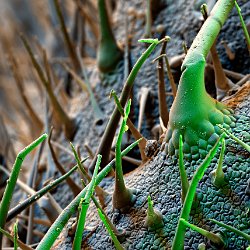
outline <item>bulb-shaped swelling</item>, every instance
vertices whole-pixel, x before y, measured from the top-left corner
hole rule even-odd
[[[120,49],[117,45],[115,38],[112,31],[110,23],[106,6],[105,1],[106,0],[98,0],[99,23],[100,31],[100,37],[97,54],[97,58],[98,68],[99,68],[101,72],[106,73],[114,70],[117,64],[121,59],[123,55],[122,51]]]
[[[209,150],[210,150],[217,140],[222,132],[222,131],[216,124],[220,124],[227,129],[234,125],[235,118],[233,116],[233,111],[229,109],[224,105],[208,95],[205,89],[204,77],[205,63],[205,59],[203,54],[193,52],[192,57],[189,57],[184,60],[182,67],[182,74],[177,94],[170,112],[170,117],[168,129],[165,140],[167,141],[166,150],[169,155],[178,155],[179,143],[179,138],[181,134],[183,138],[183,147],[184,157],[188,159],[192,159],[196,160],[200,158],[204,158]]]
[[[161,212],[156,209],[154,209],[152,200],[151,199],[149,195],[148,198],[148,205],[147,214],[145,222],[145,226],[150,230],[156,230],[163,227],[164,226],[163,217],[161,213]]]

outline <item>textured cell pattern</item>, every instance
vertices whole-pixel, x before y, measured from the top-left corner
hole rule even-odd
[[[229,129],[235,126],[235,118],[233,115],[233,111],[208,95],[205,89],[204,77],[205,61],[204,57],[198,54],[194,56],[194,61],[190,60],[184,61],[182,68],[183,73],[180,82],[177,95],[170,111],[170,117],[168,129],[165,140],[166,142],[166,152],[170,155],[178,155],[179,141],[180,134],[182,135],[184,144],[183,146],[184,158],[191,160],[197,160],[200,158],[204,158],[215,143],[223,131],[216,125],[218,124],[222,125],[225,129]]]

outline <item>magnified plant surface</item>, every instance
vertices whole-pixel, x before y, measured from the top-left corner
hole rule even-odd
[[[250,64],[249,51],[250,1],[240,0],[178,0],[174,1],[164,0],[84,0],[67,1],[61,0],[35,1],[30,0],[10,1],[0,0],[1,25],[0,30],[0,139],[0,249],[35,249],[39,250],[56,249],[112,250],[117,249],[140,250],[178,250],[217,249],[244,250],[250,247]],[[224,88],[225,82],[231,83]]]

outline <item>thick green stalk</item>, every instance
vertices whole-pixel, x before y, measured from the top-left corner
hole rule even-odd
[[[219,58],[219,56],[217,52],[216,46],[217,38],[210,49],[210,53],[212,57],[214,73],[215,73],[215,84],[216,88],[217,100],[219,100],[223,99],[231,87],[233,87],[233,84],[226,76]],[[205,21],[208,17],[208,11],[207,6],[206,4],[202,4],[201,8],[201,12],[203,16],[203,17]]]
[[[131,191],[126,186],[124,180],[122,166],[121,146],[123,134],[125,133],[126,129],[126,125],[128,117],[130,110],[131,103],[131,99],[129,99],[122,122],[118,136],[115,150],[116,158],[115,179],[115,189],[113,195],[113,207],[120,210],[125,212],[127,209],[131,207],[135,200],[135,198]]]
[[[47,134],[44,134],[38,138],[25,148],[19,152],[17,156],[11,172],[11,174],[7,183],[0,205],[0,228],[4,228],[6,221],[7,216],[11,201],[12,197],[15,187],[19,173],[21,169],[21,166],[26,156],[36,147],[43,141],[47,138]],[[0,249],[2,249],[2,234],[0,234]]]
[[[77,195],[74,199],[63,211],[52,225],[44,237],[40,242],[36,249],[37,250],[39,250],[50,249],[68,221],[70,218],[76,211],[80,201],[86,195],[87,189],[89,185],[88,185]],[[113,159],[106,167],[101,170],[97,176],[96,181],[96,185],[98,185],[106,176],[111,170],[112,168],[115,164],[115,159]],[[138,145],[139,141],[138,139],[137,141],[133,143],[124,150],[123,150],[121,155],[124,156],[137,145]]]
[[[214,233],[210,232],[206,230],[196,226],[196,225],[190,223],[183,219],[180,219],[180,220],[185,226],[189,227],[193,230],[198,232],[199,233],[204,236],[212,242],[218,246],[222,247],[226,245],[225,244],[222,238],[218,235]]]
[[[115,234],[111,228],[108,222],[107,221],[105,216],[100,209],[98,209],[98,213],[100,218],[105,226],[110,235],[110,236],[114,243],[116,249],[119,250],[124,250],[124,249],[118,240]]]
[[[42,197],[44,195],[54,188],[59,184],[70,176],[78,167],[76,164],[73,168],[62,176],[52,182],[49,183],[49,184],[38,191],[31,196],[26,199],[19,204],[8,212],[7,222],[14,218],[16,216],[26,208],[27,208],[32,204]],[[86,161],[87,158],[86,158],[82,160],[82,162]]]
[[[202,178],[204,174],[206,169],[209,167],[210,163],[214,157],[224,136],[224,133],[218,140],[211,150],[202,163],[195,172],[190,184],[184,203],[178,223],[175,236],[173,242],[172,246],[172,250],[180,250],[184,249],[184,245],[186,226],[181,223],[181,218],[187,221],[191,210],[197,187],[199,182]]]
[[[122,58],[122,52],[119,47],[118,47],[113,34],[109,20],[105,0],[98,0],[99,23],[100,29],[100,38],[99,45],[97,53],[97,60],[98,66],[101,72],[105,73],[114,70],[117,64]]]
[[[216,38],[217,37],[222,26],[227,19],[229,14],[232,9],[234,5],[234,0],[219,0],[213,8],[209,16],[196,37],[191,46],[185,59],[182,67],[185,67],[185,64],[192,61],[193,57],[196,54],[200,54],[204,56],[204,58],[207,56]]]
[[[85,222],[88,208],[90,204],[90,201],[95,189],[96,179],[97,174],[100,166],[101,160],[101,155],[98,155],[98,156],[94,172],[91,182],[89,184],[85,197],[81,199],[79,206],[79,216],[76,231],[74,240],[73,247],[74,250],[78,250],[81,249],[82,235],[82,234],[84,230]]]
[[[183,150],[183,146],[182,135],[180,135],[179,142],[179,167],[181,180],[182,192],[182,202],[184,202],[189,186],[189,184],[186,172],[184,163]]]
[[[234,5],[234,0],[219,0],[216,4],[190,47],[182,65],[182,74],[179,85],[177,94],[170,112],[169,128],[167,133],[166,140],[168,142],[168,146],[167,150],[170,155],[177,154],[179,146],[179,137],[181,133],[183,135],[184,145],[183,149],[186,154],[196,159],[202,156],[200,144],[203,144],[203,150],[208,151],[209,147],[205,147],[209,144],[213,146],[222,131],[216,130],[215,126],[218,124],[229,125],[232,123],[230,111],[228,111],[226,107],[209,96],[205,89],[204,76],[205,64],[205,60],[221,28],[228,16]]]
[[[211,219],[209,220],[220,226],[221,227],[222,227],[228,230],[233,232],[238,235],[241,236],[247,240],[250,241],[250,235],[243,232],[231,226],[218,221],[214,219]]]
[[[110,150],[118,123],[121,116],[118,108],[116,106],[110,118],[98,148],[97,153],[102,155],[102,162],[101,167],[106,165],[108,163]],[[120,101],[122,107],[124,107],[128,99],[136,77],[141,67],[146,60],[156,47],[161,41],[158,41],[158,39],[153,39],[152,43],[137,61],[129,75],[125,83],[121,94]],[[89,169],[93,172],[94,166],[94,164],[96,160],[96,155],[93,160]]]

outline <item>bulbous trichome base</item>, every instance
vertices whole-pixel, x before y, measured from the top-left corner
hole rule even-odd
[[[98,67],[102,73],[108,73],[112,71],[116,68],[116,66],[123,57],[123,53],[114,41],[101,41],[98,49],[97,56]]]
[[[136,190],[132,189],[124,188],[126,189],[122,190],[118,187],[119,188],[115,187],[115,192],[114,190],[112,202],[113,204],[113,208],[118,210],[122,213],[127,213],[129,210],[134,204],[136,200],[136,194],[135,196]]]
[[[211,175],[212,183],[215,187],[219,189],[224,187],[228,184],[227,183],[225,180],[223,171],[220,175],[216,175],[216,170],[213,170],[210,175]]]
[[[166,150],[169,155],[178,155],[180,133],[183,138],[183,149],[184,157],[189,160],[197,160],[200,158],[204,158],[215,143],[223,131],[216,125],[221,124],[226,129],[235,126],[235,119],[233,115],[233,111],[208,95],[205,89],[204,76],[205,64],[205,60],[203,56],[199,54],[195,54],[191,59],[184,61],[182,68],[182,74],[177,94],[170,112],[170,117],[168,129],[165,139],[166,143]]]
[[[75,134],[77,130],[78,125],[75,119],[71,118],[68,121],[67,120],[63,126],[63,129],[66,137],[67,139],[72,141],[74,138]]]
[[[145,225],[143,225],[151,231],[154,231],[160,228],[163,228],[164,226],[163,217],[160,211],[159,211],[155,209],[153,215],[147,215],[145,222]]]

